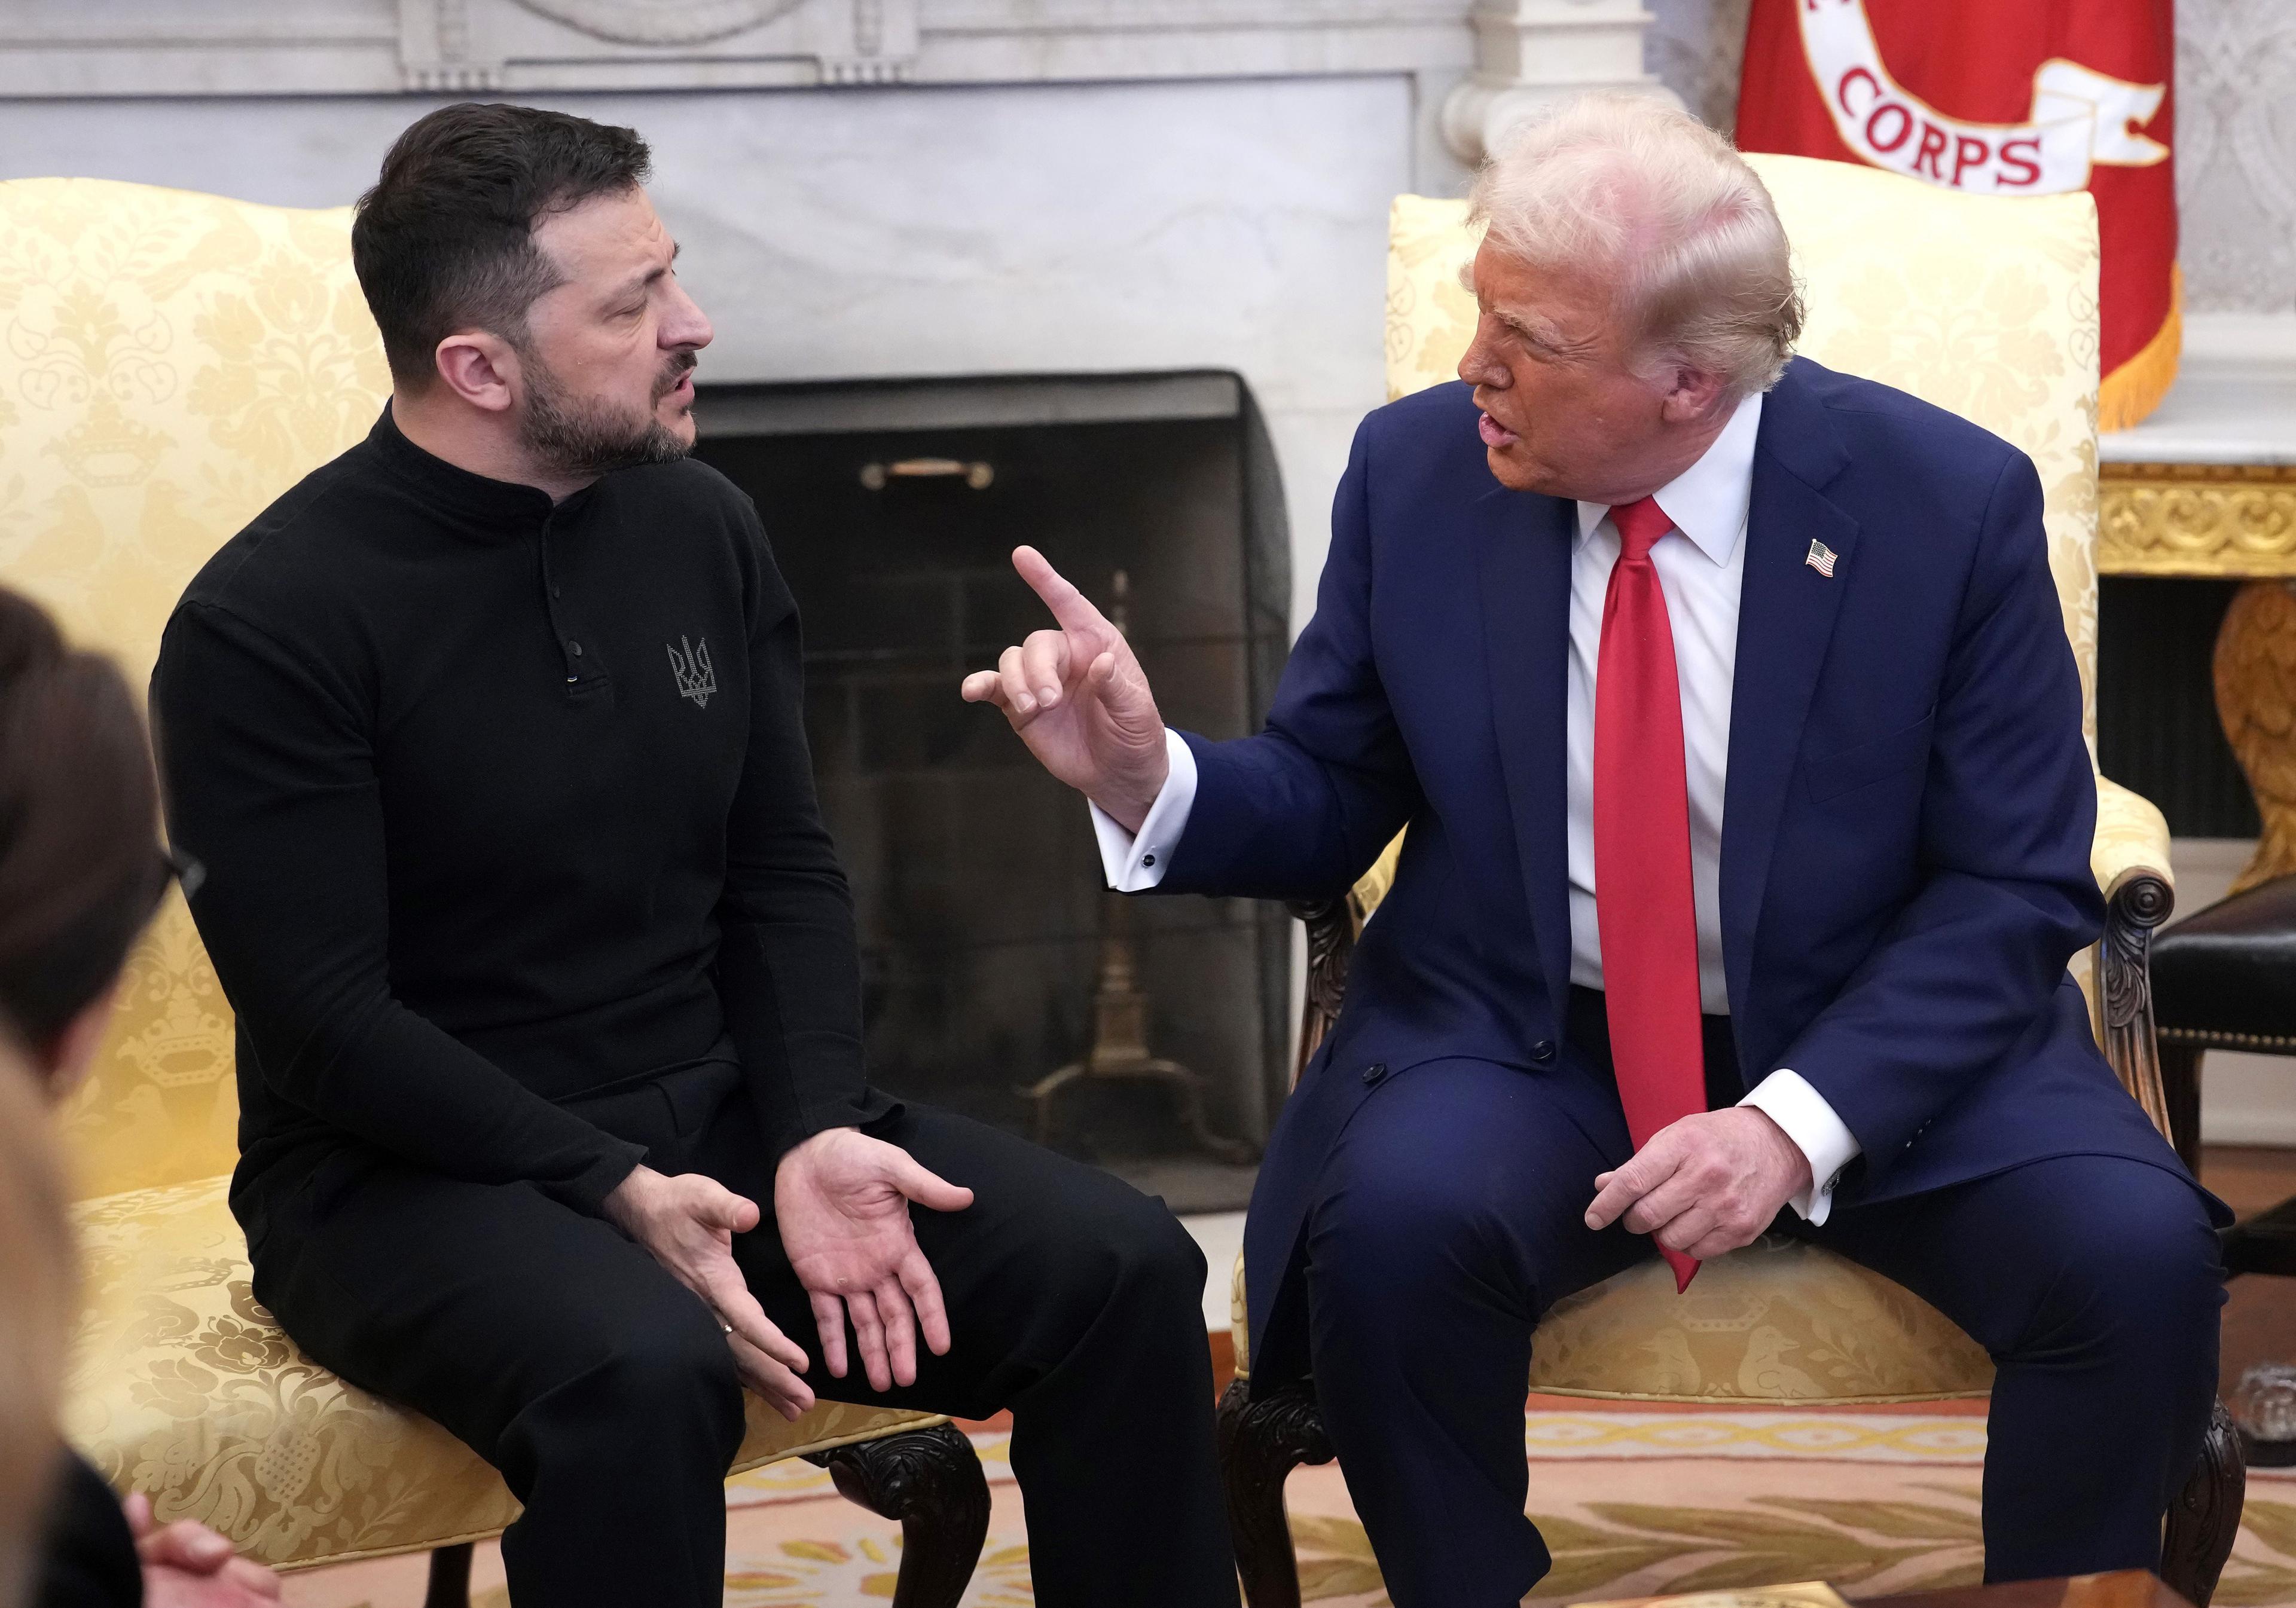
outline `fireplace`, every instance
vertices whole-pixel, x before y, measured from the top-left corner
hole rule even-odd
[[[1286,1084],[1291,936],[1282,909],[1249,901],[1147,898],[1123,902],[1150,1053],[1198,1075],[1211,1147],[1190,1132],[1173,1088],[1136,1079],[1083,1078],[1041,1104],[1021,1092],[1061,1067],[1091,1059],[1116,895],[1106,894],[1086,805],[1037,767],[996,711],[959,699],[960,679],[1049,620],[1008,564],[1013,545],[1033,543],[1105,610],[1122,586],[1131,640],[1171,724],[1218,739],[1257,730],[1286,653],[1290,547],[1272,453],[1248,388],[1230,372],[701,388],[697,453],[754,498],[805,623],[806,715],[824,811],[853,886],[864,964],[866,1045],[873,1075],[882,1086],[1054,1144],[1159,1188],[1182,1210],[1240,1206],[1250,1171],[1231,1163],[1262,1140]]]

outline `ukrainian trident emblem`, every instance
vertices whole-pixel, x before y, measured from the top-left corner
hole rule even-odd
[[[705,637],[699,644],[681,637],[685,650],[682,656],[678,646],[668,646],[667,650],[681,697],[692,699],[700,707],[705,707],[709,698],[718,689]]]

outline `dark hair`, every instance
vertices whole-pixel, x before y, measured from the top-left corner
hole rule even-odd
[[[45,610],[18,593],[0,587],[0,1024],[36,1050],[45,1049],[111,984],[165,889],[170,869],[157,839],[158,788],[142,717],[118,667],[101,655],[69,649]]]
[[[463,102],[430,112],[404,131],[385,156],[378,181],[357,202],[351,240],[354,265],[395,380],[417,390],[430,382],[438,343],[459,329],[482,328],[517,342],[524,339],[526,309],[558,282],[557,269],[532,241],[533,227],[544,216],[643,184],[650,172],[650,149],[636,132],[563,113],[515,105]]]

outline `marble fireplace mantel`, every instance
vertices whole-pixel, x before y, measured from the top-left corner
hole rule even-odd
[[[0,96],[35,98],[699,91],[872,85],[1013,85],[1407,73],[1417,81],[1426,123],[1460,163],[1473,164],[1506,122],[1575,92],[1609,86],[1666,94],[1644,69],[1644,31],[1652,20],[1638,0],[301,0],[291,8],[266,0],[119,0],[95,8],[20,8],[0,20]]]

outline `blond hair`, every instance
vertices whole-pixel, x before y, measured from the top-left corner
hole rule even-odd
[[[36,1079],[12,1042],[0,1036],[0,1608],[28,1603],[60,1454],[56,1416],[68,1338],[77,1292],[75,1267],[61,1177]]]
[[[1784,233],[1767,190],[1730,143],[1688,115],[1649,96],[1605,92],[1578,98],[1516,129],[1480,170],[1471,195],[1471,219],[1487,224],[1488,242],[1507,254],[1537,265],[1572,264],[1615,276],[1618,316],[1637,370],[1655,378],[1677,366],[1718,377],[1733,398],[1769,388],[1783,371],[1801,330],[1802,306]]]

